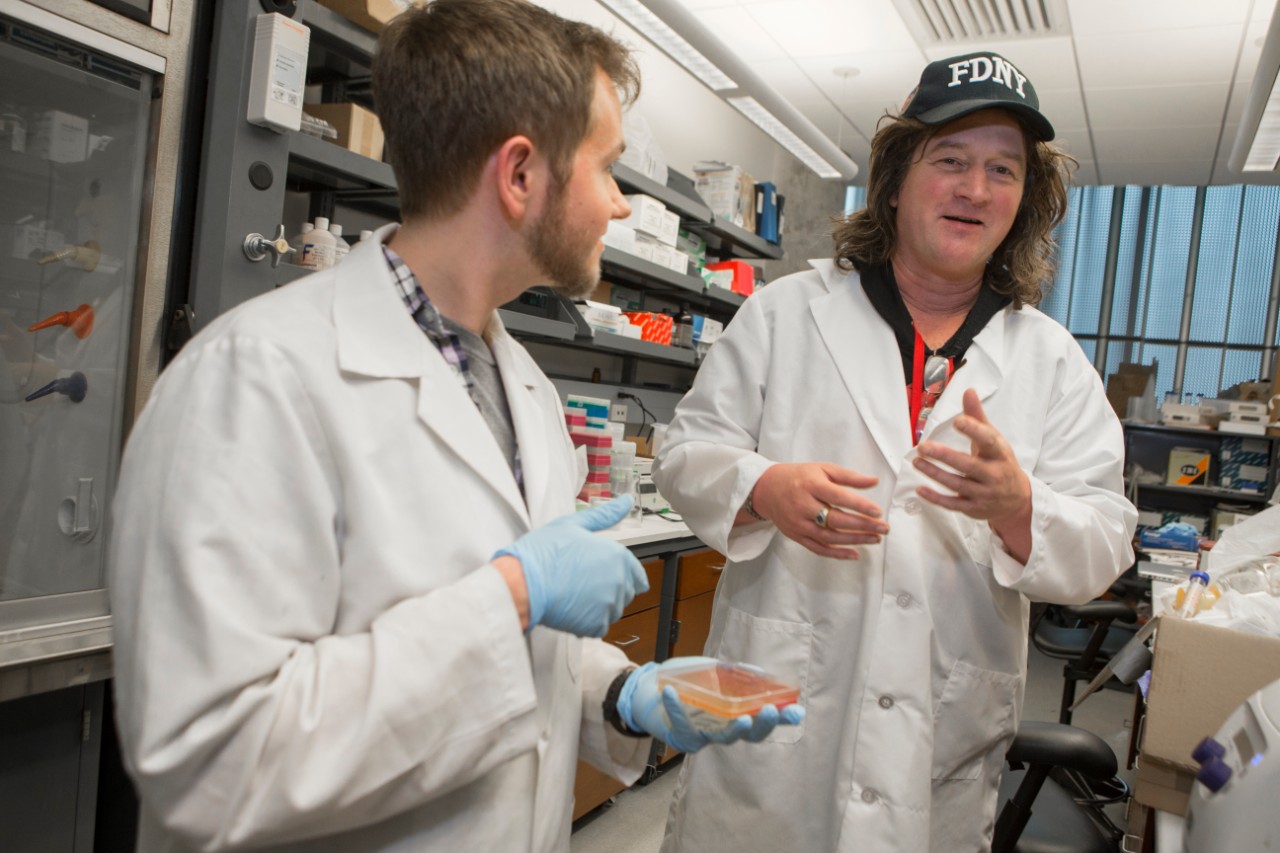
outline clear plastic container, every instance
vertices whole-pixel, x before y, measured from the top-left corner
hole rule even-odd
[[[799,688],[769,674],[746,665],[717,662],[691,664],[686,667],[674,668],[659,673],[659,684],[664,687],[669,684],[675,688],[683,704],[690,710],[691,716],[699,725],[721,723],[726,725],[740,715],[755,715],[766,705],[771,704],[780,709],[799,700]]]
[[[1202,598],[1209,585],[1210,577],[1205,571],[1193,571],[1188,579],[1185,595],[1178,596],[1179,600],[1175,604],[1175,615],[1181,618],[1192,618],[1201,610]]]

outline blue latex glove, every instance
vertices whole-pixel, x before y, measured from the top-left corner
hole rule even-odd
[[[777,725],[797,725],[804,719],[805,709],[797,704],[788,705],[780,711],[772,705],[765,705],[755,716],[745,715],[735,718],[727,725],[717,720],[702,724],[688,713],[674,688],[669,685],[659,691],[658,678],[663,669],[702,663],[717,663],[713,657],[674,657],[663,663],[648,663],[632,671],[620,693],[617,706],[620,718],[632,731],[648,733],[671,746],[684,752],[693,753],[710,743],[726,744],[741,740],[758,742],[766,738]]]
[[[602,505],[556,519],[527,534],[493,556],[512,555],[520,561],[526,582],[529,602],[529,629],[538,624],[584,637],[602,637],[636,594],[649,589],[646,572],[628,548],[593,532],[611,527],[624,518],[632,505],[631,496],[623,496]]]

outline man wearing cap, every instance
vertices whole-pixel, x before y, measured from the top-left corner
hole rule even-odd
[[[705,853],[742,849],[806,851],[975,851],[989,849],[1003,758],[1020,719],[1026,665],[1029,600],[1074,603],[1095,598],[1131,563],[1135,508],[1122,496],[1122,433],[1096,372],[1069,332],[1034,308],[1051,278],[1051,230],[1065,212],[1068,157],[1049,144],[1055,134],[1026,75],[1002,56],[983,52],[932,62],[899,116],[886,117],[871,144],[867,207],[838,223],[834,259],[779,281],[747,301],[709,356],[674,417],[655,467],[655,482],[700,538],[729,557],[718,588],[707,654],[751,662],[799,683],[808,714],[802,726],[776,731],[760,748],[690,756],[682,769],[663,850]]]

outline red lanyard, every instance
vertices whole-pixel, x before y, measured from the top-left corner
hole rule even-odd
[[[923,381],[925,365],[925,357],[926,347],[917,329],[914,334],[912,383],[908,394],[909,400],[909,425],[913,442],[913,446],[918,443],[919,435],[922,431],[922,426],[919,421],[924,399],[924,386]],[[953,360],[948,358],[947,378],[949,379],[953,371]],[[930,404],[930,409],[937,402],[937,396]]]

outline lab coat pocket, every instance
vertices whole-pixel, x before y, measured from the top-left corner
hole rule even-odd
[[[727,611],[724,628],[715,655],[721,660],[751,664],[782,680],[799,685],[800,690],[799,704],[805,705],[809,693],[808,676],[810,665],[813,628],[812,624],[761,618],[730,607]],[[805,724],[795,726],[778,726],[767,739],[773,743],[795,743],[801,739]]]
[[[981,669],[961,661],[955,661],[935,706],[932,775],[934,781],[973,780],[981,774],[987,755],[1015,731],[1014,713],[1018,682],[1016,675]]]

